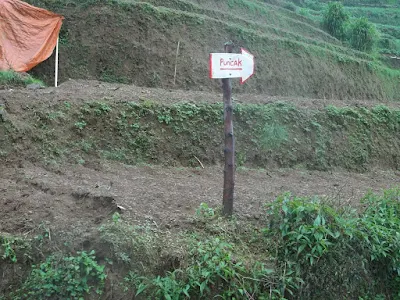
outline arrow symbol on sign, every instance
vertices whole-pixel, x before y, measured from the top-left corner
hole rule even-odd
[[[227,53],[211,53],[209,62],[210,74],[210,78],[241,78],[240,83],[242,84],[251,77],[254,73],[255,62],[254,61],[254,56],[249,52],[243,48],[241,48],[241,54]]]

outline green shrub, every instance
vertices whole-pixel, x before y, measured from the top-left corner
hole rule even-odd
[[[345,39],[345,23],[349,20],[349,16],[340,2],[330,2],[324,14],[323,19],[323,26],[327,31],[331,35],[341,40]]]
[[[372,193],[367,194],[363,201],[367,206],[366,211],[362,214],[360,222],[361,239],[366,252],[368,255],[372,266],[372,270],[377,278],[380,278],[380,281],[387,286],[396,287],[397,291],[400,291],[400,188],[385,191],[383,196],[378,196]],[[396,292],[394,296],[400,297],[400,292]]]
[[[89,294],[94,287],[97,294],[101,294],[103,289],[106,276],[104,272],[104,266],[98,265],[95,259],[94,251],[88,253],[79,251],[77,256],[73,256],[58,258],[54,256],[48,257],[45,262],[39,265],[33,265],[31,273],[22,286],[11,298],[15,300],[22,299],[83,299],[84,295]]]
[[[340,269],[340,267],[348,265],[346,261],[347,253],[351,252],[348,245],[351,236],[353,236],[354,222],[343,219],[339,213],[329,206],[323,203],[317,198],[312,199],[293,197],[289,194],[284,194],[267,207],[268,226],[265,231],[266,236],[275,248],[277,263],[287,262],[287,268],[292,276],[302,278],[294,293],[306,299],[315,298],[317,292],[319,298],[330,297],[339,292],[337,281],[342,283],[340,289],[346,289],[346,278],[353,275],[350,269]]]
[[[354,49],[362,51],[371,52],[379,39],[377,31],[375,25],[369,22],[367,18],[360,18],[350,23],[348,34],[348,39],[351,45]]]
[[[340,208],[336,209],[315,198],[314,199],[293,197],[289,194],[283,195],[267,207],[268,226],[265,230],[268,243],[275,246],[276,257],[277,263],[286,262],[287,268],[291,275],[300,278],[300,282],[293,292],[296,298],[306,299],[341,298],[352,299],[363,298],[382,294],[391,299],[400,297],[400,279],[400,189],[386,190],[383,196],[378,196],[370,193],[362,200],[367,206],[365,211],[361,213]]]

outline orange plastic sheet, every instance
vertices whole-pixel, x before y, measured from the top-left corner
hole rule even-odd
[[[62,16],[40,8],[35,7],[19,0],[0,0],[0,70],[13,70],[19,72],[25,72],[31,69],[38,64],[50,57],[56,45],[63,18]]]

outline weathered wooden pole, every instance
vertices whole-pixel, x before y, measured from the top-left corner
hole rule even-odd
[[[226,216],[231,216],[233,212],[234,186],[234,177],[235,155],[234,143],[233,122],[233,115],[232,92],[231,78],[223,78],[222,82],[224,109],[224,153],[225,161],[224,174],[223,197],[223,209],[222,213]],[[225,53],[232,53],[233,47],[233,42],[227,42],[224,47]]]

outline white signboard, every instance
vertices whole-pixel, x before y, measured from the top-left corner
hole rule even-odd
[[[241,85],[254,74],[254,56],[243,48],[241,48],[241,54],[229,53],[211,53],[209,58],[210,78],[241,78]]]

